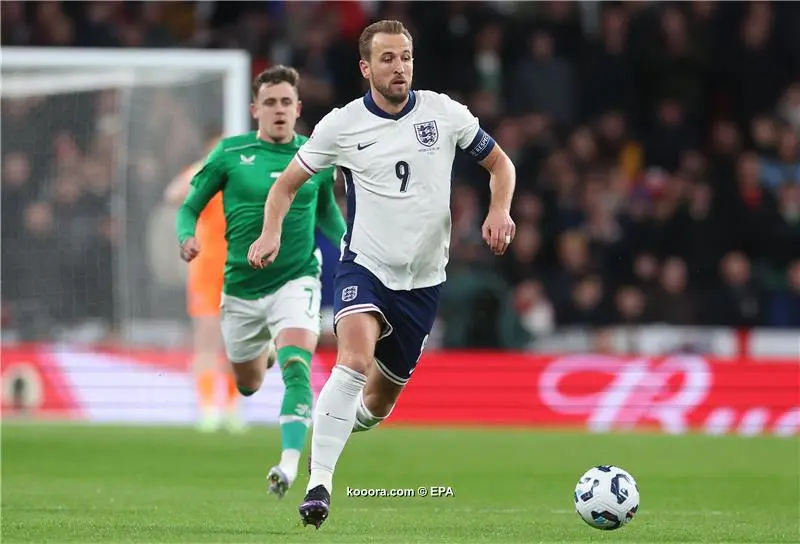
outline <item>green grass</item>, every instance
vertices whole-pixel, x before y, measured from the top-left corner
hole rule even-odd
[[[644,435],[594,435],[560,432],[386,428],[353,436],[337,469],[331,516],[319,531],[299,525],[297,511],[307,480],[304,468],[296,485],[282,502],[265,493],[265,472],[276,461],[280,439],[276,429],[255,429],[245,436],[201,435],[189,429],[50,425],[3,424],[2,435],[2,542],[344,542],[348,543],[555,542],[797,542],[800,538],[798,522],[798,443],[795,439]],[[588,527],[573,512],[572,490],[579,476],[592,465],[618,464],[636,476],[641,490],[641,506],[636,520],[618,531],[602,532]],[[451,486],[456,496],[437,498],[347,498],[345,488],[412,488],[435,485]]]

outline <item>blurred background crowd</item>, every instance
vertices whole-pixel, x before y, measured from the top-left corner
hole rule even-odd
[[[454,165],[451,265],[441,313],[447,346],[519,346],[566,326],[600,328],[613,324],[649,324],[800,327],[800,31],[800,6],[791,3],[721,2],[64,2],[30,3],[2,2],[2,46],[246,49],[252,56],[254,74],[272,63],[289,63],[301,69],[304,110],[299,132],[307,132],[331,107],[348,102],[365,91],[357,66],[357,38],[363,27],[379,17],[403,20],[415,37],[415,87],[445,92],[467,104],[517,164],[518,188],[513,213],[519,233],[507,257],[492,258],[479,235],[489,196],[486,173],[461,154]],[[45,335],[52,323],[116,322],[113,261],[121,241],[114,218],[115,177],[125,172],[128,192],[147,193],[155,202],[172,176],[200,155],[208,127],[199,126],[179,94],[156,94],[138,112],[151,135],[169,142],[160,152],[136,156],[135,164],[120,164],[117,141],[110,137],[120,109],[115,93],[71,94],[2,100],[2,304],[4,327],[27,327]],[[147,289],[147,279],[126,289]],[[172,244],[171,230],[162,234]]]

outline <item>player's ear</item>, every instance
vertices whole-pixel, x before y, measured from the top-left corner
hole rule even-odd
[[[297,103],[296,109],[296,113],[297,117],[300,117],[302,110],[302,101],[298,100]]]
[[[368,62],[363,59],[359,61],[359,67],[363,77],[366,79],[369,79],[370,73],[370,67]]]
[[[251,102],[250,106],[250,110],[251,116],[253,119],[257,119],[257,111],[255,103]]]

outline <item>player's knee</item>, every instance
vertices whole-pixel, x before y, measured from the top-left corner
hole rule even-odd
[[[381,331],[381,323],[375,315],[370,313],[357,313],[342,317],[337,324],[338,348],[337,364],[361,374],[366,374],[373,363],[375,347]]]
[[[350,369],[360,374],[366,375],[370,366],[372,363],[372,357],[364,353],[346,350],[348,351],[340,351],[337,360],[337,364]]]

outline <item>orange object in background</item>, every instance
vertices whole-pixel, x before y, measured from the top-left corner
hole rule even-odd
[[[189,264],[187,291],[188,314],[192,317],[218,316],[219,314],[227,248],[227,243],[225,239],[225,221],[222,198],[222,194],[218,193],[215,197],[210,200],[198,219],[196,234],[201,248],[200,254]]]

